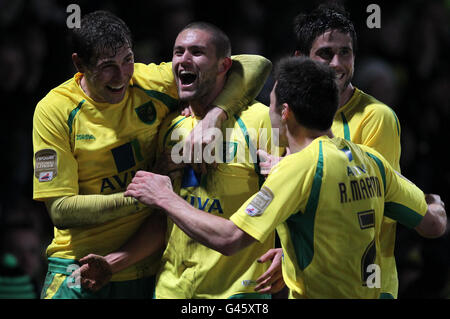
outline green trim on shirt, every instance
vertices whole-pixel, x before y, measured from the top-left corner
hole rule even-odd
[[[341,112],[342,121],[343,121],[344,132],[344,136],[345,140],[350,141],[351,141],[350,134],[350,132],[348,122],[343,112]]]
[[[287,221],[288,227],[295,251],[299,268],[303,270],[311,263],[314,255],[314,226],[317,207],[318,205],[321,188],[323,173],[323,168],[324,164],[323,161],[322,140],[319,143],[319,153],[318,160],[309,198],[308,199],[304,214],[298,213],[290,217]]]
[[[398,203],[392,202],[386,202],[385,205],[385,210],[384,215],[397,221],[409,228],[414,228],[423,220],[423,216],[411,209],[405,206]]]
[[[85,99],[83,99],[77,106],[75,109],[73,109],[69,115],[68,122],[67,122],[69,129],[69,136],[72,132],[72,127],[73,121],[76,115],[81,108],[81,107],[85,101]]]
[[[390,293],[380,293],[379,299],[395,299],[393,295]]]
[[[178,107],[178,100],[164,93],[158,91],[152,90],[147,90],[135,84],[130,86],[133,88],[137,88],[140,89],[145,92],[148,96],[156,99],[160,101],[167,106],[170,111],[175,111]]]
[[[261,188],[264,183],[264,178],[261,174],[260,171],[258,155],[257,157],[256,152],[257,151],[255,147],[251,141],[249,136],[248,131],[244,123],[241,118],[237,115],[234,115],[235,118],[237,122],[240,127],[243,134],[246,142],[249,149],[250,156],[253,156],[254,153],[256,157],[256,161],[254,158],[251,159],[253,163],[255,171],[258,176],[259,180],[259,187]]]
[[[396,121],[397,133],[399,137],[400,135],[400,131],[398,118],[397,118],[396,114],[393,109],[389,108],[393,114],[394,115],[395,123]]]
[[[366,152],[367,155],[373,159],[376,163],[380,171],[383,182],[384,190],[384,194],[386,191],[386,175],[384,166],[380,159],[374,155],[368,152]]]
[[[165,147],[167,146],[166,143],[167,138],[169,135],[179,123],[186,119],[188,117],[183,117],[183,118],[179,120],[168,129],[164,136],[163,141],[163,146]]]

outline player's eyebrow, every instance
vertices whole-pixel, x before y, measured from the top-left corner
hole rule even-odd
[[[205,50],[206,48],[206,46],[200,45],[193,45],[188,48],[190,49],[198,49]]]
[[[100,60],[98,64],[97,63],[97,67],[99,67],[110,64],[114,64],[115,63],[115,59],[113,58],[106,58],[101,60]],[[130,52],[122,59],[125,60],[129,58],[134,56],[133,52]]]
[[[173,51],[184,50],[190,50],[188,51],[197,50],[201,50],[203,51],[207,49],[207,47],[203,45],[192,45],[187,47],[182,45],[177,45],[176,47],[175,45]]]

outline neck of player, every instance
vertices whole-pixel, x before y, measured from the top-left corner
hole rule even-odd
[[[339,98],[339,107],[341,107],[345,105],[350,99],[352,96],[354,92],[354,88],[352,84],[350,82],[347,87],[340,93]]]
[[[304,149],[316,139],[322,136],[327,136],[333,138],[334,136],[331,129],[325,130],[317,130],[309,129],[299,125],[298,125],[293,128],[289,128],[287,132],[287,136],[288,146],[292,154],[300,151]]]

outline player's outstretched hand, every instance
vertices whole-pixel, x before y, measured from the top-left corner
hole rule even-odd
[[[258,259],[258,262],[262,263],[266,262],[270,260],[272,262],[267,271],[256,280],[258,284],[255,288],[255,292],[256,291],[263,294],[274,294],[280,291],[284,288],[285,284],[282,274],[282,260],[283,252],[281,248],[269,249],[263,256]]]
[[[441,199],[440,195],[436,194],[425,194],[425,199],[428,205],[428,210],[432,212],[434,215],[439,216],[439,218],[442,222],[440,223],[444,226],[442,226],[444,229],[442,235],[446,234],[450,231],[450,227],[448,227],[447,215],[445,207],[445,203]]]
[[[84,289],[95,292],[99,290],[107,284],[109,283],[112,276],[112,271],[111,267],[104,257],[98,255],[90,254],[79,260],[81,266],[79,270],[80,271],[81,285]]]

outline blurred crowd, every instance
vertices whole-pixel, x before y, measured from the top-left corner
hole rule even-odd
[[[66,21],[69,14],[65,10],[70,3],[77,3],[81,9],[81,14],[100,9],[108,10],[118,15],[128,24],[134,36],[136,61],[145,63],[171,61],[172,44],[180,28],[192,21],[201,20],[215,23],[230,36],[234,54],[245,53],[261,54],[275,62],[281,57],[292,54],[294,46],[292,27],[293,18],[301,11],[310,11],[323,1],[282,0],[278,1],[236,0],[217,2],[202,0],[126,1],[0,0],[0,89],[4,115],[0,135],[2,150],[1,162],[3,180],[1,187],[0,225],[2,253],[7,251],[14,255],[23,271],[31,277],[39,291],[45,274],[45,249],[52,237],[53,227],[43,204],[32,201],[32,118],[36,103],[50,90],[71,77],[75,71],[72,63]],[[356,53],[354,85],[390,106],[396,112],[401,124],[402,148],[401,164],[402,173],[427,193],[438,193],[449,206],[450,169],[448,169],[444,126],[450,117],[450,1],[367,1],[341,1],[350,13],[358,35],[358,47]],[[399,298],[450,298],[450,236],[433,240],[423,239],[399,225],[396,252],[400,281]],[[366,21],[370,14],[366,10],[369,3],[377,3],[381,10],[381,28],[368,28]],[[271,88],[269,81],[259,96],[260,101],[269,105],[268,94]]]

